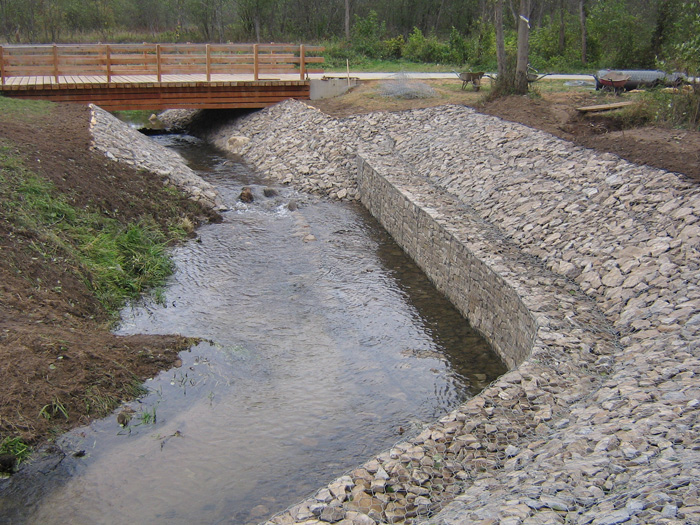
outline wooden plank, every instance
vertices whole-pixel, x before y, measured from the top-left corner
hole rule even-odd
[[[255,43],[254,48],[254,54],[253,71],[254,79],[256,82],[259,78],[259,45]]]
[[[112,73],[111,50],[111,46],[106,44],[105,49],[106,72],[107,83],[110,83],[112,78]]]
[[[111,57],[111,61],[113,66],[139,66],[146,67],[157,64],[157,57],[155,56],[151,57],[135,56],[118,55],[112,52]],[[157,69],[154,66],[153,70]]]
[[[118,66],[113,63],[111,69],[113,75],[128,76],[141,76],[156,75],[156,69],[147,68],[143,67],[131,66]]]
[[[32,67],[24,68],[10,67],[6,67],[6,76],[14,76],[18,77],[25,76],[32,76],[53,75],[53,67],[49,66],[45,67]]]
[[[102,57],[96,55],[94,56],[64,56],[59,55],[59,65],[64,66],[94,66],[102,64]]]
[[[636,104],[636,102],[632,101],[622,101],[624,102],[619,102],[607,104],[588,106],[576,108],[580,113],[597,112],[606,111],[618,109]]]
[[[58,68],[60,72],[60,76],[75,75],[99,75],[104,72],[100,69],[93,68],[63,67]],[[38,74],[35,72],[30,76],[44,76]]]
[[[95,96],[143,96],[156,95],[160,97],[191,97],[196,98],[204,96],[219,97],[236,97],[241,98],[254,97],[287,96],[310,90],[308,85],[292,86],[271,85],[270,87],[252,86],[233,88],[216,88],[206,87],[198,89],[177,87],[168,89],[158,88],[158,86],[142,86],[135,88],[91,88],[87,85],[85,89],[78,90],[65,87],[65,82],[58,90],[36,89],[29,91],[36,96],[40,96],[50,94],[54,96],[86,97]],[[75,83],[80,79],[70,78],[65,81]]]
[[[53,53],[47,53],[39,55],[31,54],[26,54],[8,53],[6,49],[5,54],[7,59],[9,63],[20,63],[18,64],[27,63],[49,63],[53,58]]]
[[[156,45],[157,69],[157,80],[159,84],[161,83],[162,79],[162,57],[161,52],[162,54],[161,45],[159,44]]]
[[[4,86],[5,84],[5,67],[4,54],[3,47],[4,46],[0,45],[0,85]]]
[[[55,76],[57,83],[59,79],[58,60],[58,50],[56,45],[53,45],[53,58],[54,74],[54,78]]]
[[[212,52],[217,53],[227,53],[231,54],[236,53],[252,53],[253,48],[253,44],[211,44],[212,48]]]

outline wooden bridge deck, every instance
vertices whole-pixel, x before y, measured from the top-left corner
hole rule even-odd
[[[321,63],[323,57],[308,57],[306,46],[268,45],[142,45],[49,46],[0,46],[1,95],[12,97],[95,104],[108,110],[151,109],[262,108],[289,98],[308,99],[310,94],[308,75],[319,71],[307,69],[308,63]]]

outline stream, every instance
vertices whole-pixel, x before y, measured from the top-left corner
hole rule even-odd
[[[182,153],[192,168],[218,188],[229,208],[222,223],[198,228],[196,238],[173,250],[176,270],[158,299],[148,298],[123,310],[118,333],[180,334],[205,340],[181,355],[181,365],[145,383],[149,394],[129,404],[130,424],[121,428],[115,415],[62,436],[57,443],[68,453],[62,461],[35,472],[33,481],[0,497],[0,521],[49,524],[144,523],[259,523],[303,499],[322,486],[399,441],[410,437],[481,389],[506,370],[489,347],[360,205],[325,201],[284,187],[270,187],[242,163],[224,156],[198,139],[182,135],[163,135],[153,139]],[[251,187],[256,201],[246,204],[237,200],[243,186]]]

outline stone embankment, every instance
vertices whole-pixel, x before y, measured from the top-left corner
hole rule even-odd
[[[168,184],[177,188],[195,200],[212,209],[220,211],[226,208],[214,187],[205,181],[189,168],[178,154],[156,143],[99,107],[91,105],[91,121],[90,126],[93,142],[92,147],[101,152],[111,159],[164,176]]]
[[[378,113],[336,120],[298,102],[288,102],[240,119],[211,133],[217,144],[241,154],[249,164],[279,181],[336,198],[361,199],[383,225],[494,346],[512,369],[494,384],[422,432],[394,446],[268,522],[272,524],[373,523],[488,524],[700,524],[700,240],[700,187],[680,175],[631,164],[614,156],[584,149],[541,132],[453,105],[394,114]]]

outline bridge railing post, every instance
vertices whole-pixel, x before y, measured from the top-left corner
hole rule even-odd
[[[56,44],[53,44],[52,48],[53,52],[53,62],[54,76],[56,83],[59,83],[59,74],[58,53],[58,48]]]
[[[254,60],[253,66],[254,74],[254,81],[258,82],[259,76],[259,48],[258,44],[254,44],[253,48]]]
[[[0,81],[2,86],[6,85],[5,84],[5,67],[4,56],[3,47],[4,46],[0,45]]]
[[[105,50],[106,68],[107,84],[111,83],[111,79],[112,75],[111,70],[111,50],[110,45],[105,45]]]
[[[206,44],[206,81],[209,82],[211,81],[211,46],[210,44]]]
[[[162,74],[161,51],[161,46],[160,44],[156,44],[156,56],[157,78],[157,82],[160,84],[162,81]]]
[[[305,54],[305,47],[302,43],[302,45],[300,45],[300,78],[301,80],[305,80],[306,73]]]

